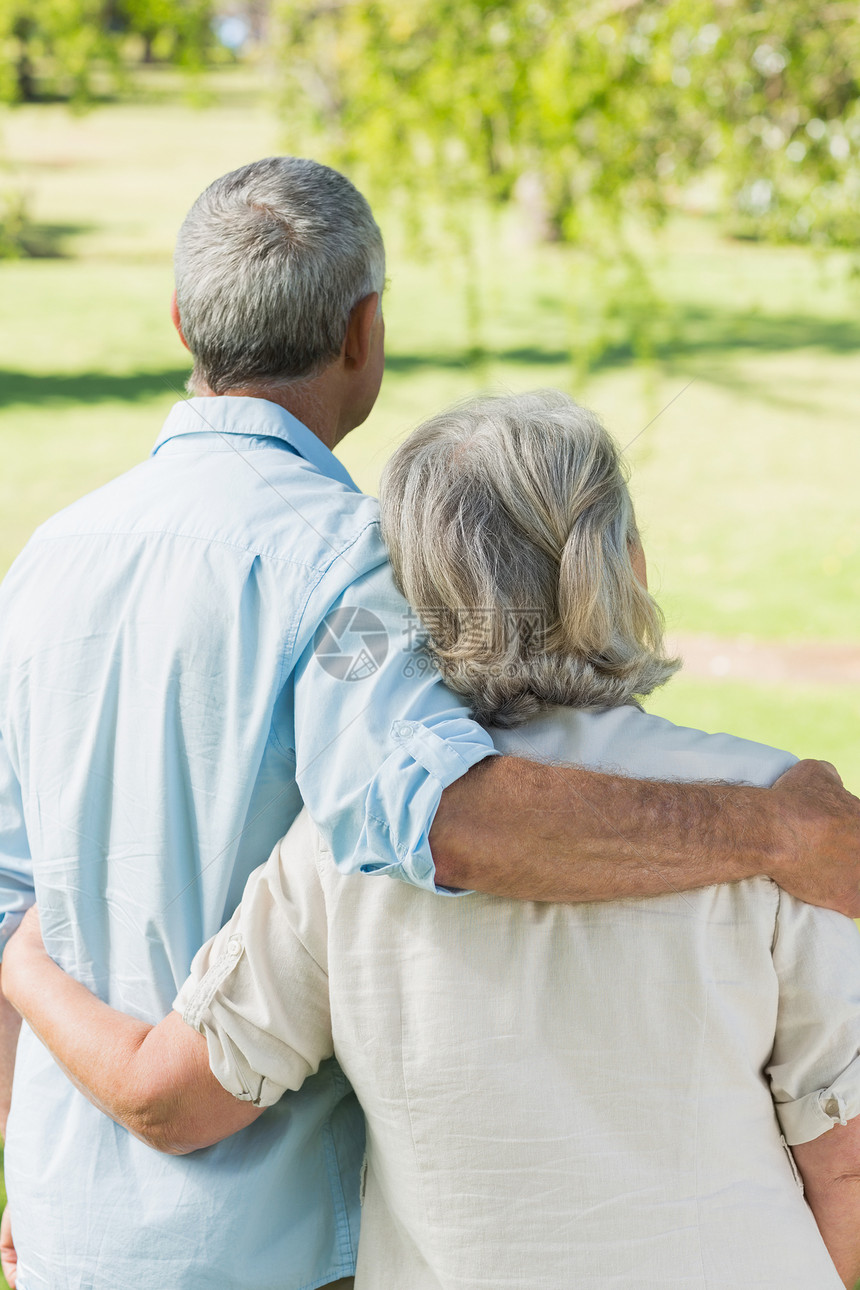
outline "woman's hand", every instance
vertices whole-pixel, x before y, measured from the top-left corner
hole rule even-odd
[[[22,1011],[22,1000],[21,992],[31,973],[34,964],[48,957],[42,937],[38,908],[34,905],[26,913],[21,923],[8,942],[4,952],[2,966],[2,987],[5,997],[18,1011]]]
[[[4,1210],[0,1224],[0,1263],[4,1275],[11,1290],[15,1290],[17,1282],[17,1256],[12,1235],[10,1210],[8,1204]]]
[[[37,905],[33,905],[27,910],[22,921],[15,934],[17,938],[16,944],[27,952],[33,953],[37,952],[46,953],[41,931],[39,911]]]

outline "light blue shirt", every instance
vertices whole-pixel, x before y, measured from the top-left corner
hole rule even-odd
[[[305,802],[343,866],[434,886],[428,832],[443,788],[493,751],[491,740],[415,653],[415,620],[393,585],[373,500],[361,494],[330,450],[290,414],[266,400],[223,397],[190,400],[173,408],[150,459],[53,518],[39,529],[0,587],[0,934],[6,940],[36,893],[47,949],[61,965],[112,1005],[153,1023],[167,1013],[197,949],[234,911],[249,873],[266,858]],[[362,1121],[352,1092],[334,1062],[237,1136],[189,1157],[158,1156],[104,1117],[73,1088],[26,1029],[20,1044],[5,1160],[22,1290],[137,1290],[148,1282],[178,1290],[306,1290],[352,1272],[357,1238],[357,1182],[363,1147]]]

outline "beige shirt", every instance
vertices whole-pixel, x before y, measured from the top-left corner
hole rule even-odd
[[[797,902],[764,878],[656,898],[566,907],[468,895],[451,900],[388,879],[340,875],[305,813],[249,884],[234,918],[199,953],[175,1006],[207,1039],[213,1071],[232,1094],[266,1106],[295,1087],[333,1050],[354,1086],[367,1118],[368,1150],[356,1290],[705,1290],[839,1290],[841,1284],[805,1203],[786,1144],[808,1140],[860,1111],[860,936],[848,918]],[[650,777],[769,783],[794,760],[786,754],[724,735],[706,736],[627,707],[603,712],[552,711],[518,731],[498,734],[501,750]]]

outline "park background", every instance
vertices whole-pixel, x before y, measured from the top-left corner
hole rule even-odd
[[[169,323],[172,243],[187,207],[213,177],[274,151],[314,156],[343,167],[371,197],[388,246],[387,373],[377,408],[337,451],[361,486],[372,492],[391,448],[428,413],[475,392],[558,386],[598,411],[627,453],[652,586],[686,667],[647,707],[683,723],[725,730],[835,762],[852,790],[860,793],[860,518],[856,499],[860,451],[860,236],[860,38],[855,5],[737,0],[608,0],[604,3],[350,0],[213,7],[207,0],[1,0],[0,38],[0,574],[44,517],[143,458],[188,376],[188,361]]]

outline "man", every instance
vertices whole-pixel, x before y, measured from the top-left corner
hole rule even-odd
[[[250,870],[263,860],[305,802],[335,852],[352,856],[352,866],[424,885],[565,901],[657,893],[765,872],[802,897],[860,914],[860,811],[823,767],[793,771],[775,791],[642,783],[494,755],[491,740],[433,674],[415,678],[403,645],[408,613],[392,582],[372,500],[360,495],[330,449],[369,415],[383,378],[382,240],[365,201],[345,178],[312,162],[272,157],[217,180],[197,201],[179,234],[174,319],[194,358],[191,401],[173,408],[150,460],[52,519],[32,539],[0,590],[0,891],[4,940],[36,893],[51,957],[111,1004],[151,1022],[166,1012],[198,946],[231,915]],[[93,1110],[26,1031],[21,1041],[7,1147],[8,1180],[21,1290],[120,1290],[156,1278],[172,1290],[302,1290],[351,1274],[356,1244],[356,1182],[363,1144],[354,1100],[333,1063],[245,1132],[190,1158],[158,1157]]]

